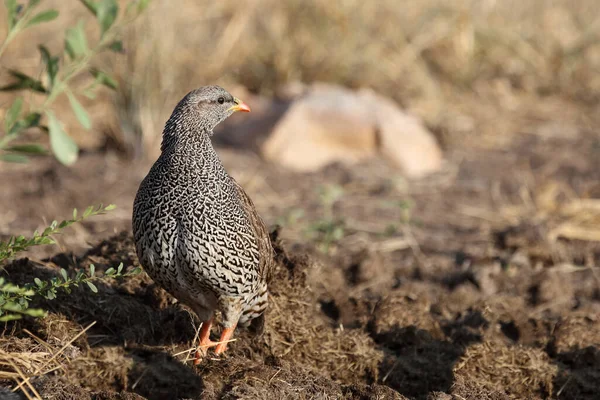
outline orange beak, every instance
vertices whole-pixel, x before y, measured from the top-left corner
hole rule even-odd
[[[234,99],[235,105],[230,108],[230,110],[237,111],[246,112],[250,112],[251,110],[249,106],[242,101],[234,97]]]

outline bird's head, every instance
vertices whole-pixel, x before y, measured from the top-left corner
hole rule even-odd
[[[211,131],[221,122],[237,111],[250,112],[249,106],[219,86],[204,86],[189,92],[181,101],[177,106],[176,111],[185,113],[187,117],[191,117],[200,125]]]

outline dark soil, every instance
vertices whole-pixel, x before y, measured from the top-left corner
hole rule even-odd
[[[447,149],[448,165],[440,174],[409,183],[389,167],[376,160],[353,167],[334,165],[314,174],[295,174],[266,164],[253,155],[234,149],[221,150],[225,164],[248,190],[270,226],[283,225],[272,233],[277,244],[278,268],[270,288],[271,300],[263,330],[238,330],[225,358],[207,359],[197,368],[189,361],[199,320],[184,306],[178,304],[143,274],[128,279],[97,281],[98,295],[83,287],[52,301],[34,303],[51,311],[46,319],[27,319],[6,324],[0,344],[0,358],[21,354],[32,362],[23,371],[44,399],[403,399],[597,399],[600,386],[600,244],[589,236],[600,219],[594,198],[600,197],[600,142],[594,134],[583,132],[577,137],[544,137],[534,134],[518,136],[509,147],[493,150],[466,146]],[[129,269],[138,265],[129,229],[130,201],[148,165],[123,167],[129,164],[94,154],[85,156],[80,163],[97,178],[96,185],[83,172],[72,172],[50,162],[46,167],[55,183],[44,187],[45,195],[61,196],[65,216],[72,206],[84,207],[100,198],[116,201],[122,211],[115,220],[97,222],[101,226],[114,226],[116,233],[88,222],[85,238],[98,237],[87,250],[48,257],[36,254],[8,265],[3,273],[15,284],[58,275],[60,266],[72,273],[93,263],[99,272],[123,262]],[[336,184],[345,190],[331,211],[345,233],[341,239],[329,241],[310,224],[329,218],[316,192],[321,184]],[[8,196],[30,213],[38,194],[13,186]],[[33,372],[53,355],[58,354],[50,364],[61,367],[44,374]],[[10,178],[30,181],[37,173],[18,169]],[[7,378],[2,383],[11,389],[16,383]],[[3,372],[14,371],[9,364],[1,364]],[[21,230],[37,227],[23,223]]]

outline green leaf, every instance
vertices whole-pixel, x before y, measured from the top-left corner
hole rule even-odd
[[[118,53],[124,53],[124,49],[122,41],[118,40],[113,42],[108,46],[111,51]]]
[[[41,0],[29,0],[28,8],[32,9],[33,8],[39,4]]]
[[[16,320],[18,320],[22,318],[22,316],[18,314],[7,314],[0,317],[0,322],[6,322]]]
[[[22,130],[27,129],[31,127],[38,126],[39,122],[41,118],[41,114],[37,113],[30,113],[27,117],[16,122],[12,128],[8,133],[11,134],[16,134]]]
[[[121,274],[122,271],[124,266],[122,262],[118,265],[117,272],[117,274]]]
[[[56,243],[52,238],[48,237],[45,237],[41,239],[38,244],[56,244]]]
[[[112,89],[116,89],[118,88],[118,84],[117,83],[114,79],[104,72],[97,70],[93,69],[90,71],[95,77],[97,82],[102,84]]]
[[[142,268],[140,267],[136,267],[127,274],[131,276],[140,274],[142,272]]]
[[[90,267],[90,277],[93,277],[95,273],[95,266],[94,264],[90,264],[89,269]]]
[[[43,317],[46,315],[46,311],[45,311],[41,309],[28,309],[23,311],[24,314],[34,317]]]
[[[71,28],[66,31],[65,44],[65,49],[71,59],[77,59],[85,55],[88,51],[88,46],[83,24],[83,21],[79,21],[75,27]]]
[[[27,290],[9,282],[8,281],[0,290],[0,292],[9,293],[19,293],[28,292]]]
[[[115,269],[111,267],[112,268],[110,268],[105,271],[105,275],[110,276],[114,274],[115,273]]]
[[[116,205],[114,204],[110,204],[103,209],[106,211],[110,211],[115,209],[116,207]]]
[[[59,13],[57,10],[51,9],[52,10],[47,10],[39,13],[29,20],[25,26],[26,27],[28,27],[44,22],[52,21],[58,17]]]
[[[15,123],[21,112],[23,100],[20,96],[13,103],[7,112],[5,118],[5,132],[9,133],[11,129]]]
[[[106,32],[113,24],[116,19],[118,12],[118,6],[116,0],[101,0],[96,7],[97,11],[96,15],[98,20],[100,24],[101,32],[101,37],[103,37]]]
[[[76,220],[77,218],[77,212],[78,214],[77,208],[74,208],[73,213],[73,220]]]
[[[82,4],[86,6],[86,7],[92,14],[96,15],[97,13],[98,6],[94,1],[90,0],[80,0]]]
[[[80,124],[88,131],[91,127],[91,121],[89,115],[73,94],[70,92],[66,92],[71,106]]]
[[[51,147],[57,159],[64,165],[71,165],[78,159],[78,147],[74,141],[69,137],[63,129],[61,123],[51,111],[45,111],[49,121],[50,142]]]
[[[5,150],[9,151],[21,153],[36,154],[46,154],[47,150],[42,146],[38,144],[35,144],[31,143],[33,144],[28,144],[16,145],[9,147]]]
[[[38,45],[38,48],[41,54],[42,60],[43,61],[45,65],[47,65],[51,58],[51,55],[49,51],[46,47],[42,45]]]
[[[43,283],[40,279],[36,277],[35,279],[34,277],[34,282],[37,286],[41,288],[42,286],[43,288]]]
[[[0,156],[0,160],[7,162],[18,163],[25,163],[29,162],[29,158],[26,156],[19,154],[9,153],[7,154],[1,154]]]
[[[9,29],[8,28],[9,32],[11,31],[16,23],[17,15],[17,4],[16,0],[5,0],[4,2],[7,10],[7,21]]]
[[[61,268],[60,272],[62,276],[64,281],[67,282],[68,280],[68,276],[67,271],[63,268]]]
[[[39,45],[38,47],[40,51],[43,63],[46,65],[46,70],[50,84],[51,89],[54,85],[56,76],[58,72],[59,66],[59,56],[52,57],[47,48],[43,45]]]
[[[9,72],[17,81],[4,86],[0,87],[0,91],[11,91],[24,89],[28,89],[39,92],[44,93],[48,92],[40,81],[28,76],[25,74],[15,70],[9,70]]]
[[[97,293],[98,293],[98,289],[97,288],[92,282],[88,281],[86,281],[86,283],[89,287],[92,292]]]
[[[22,307],[20,304],[10,301],[3,305],[2,308],[5,310],[16,312],[18,312],[22,311]]]

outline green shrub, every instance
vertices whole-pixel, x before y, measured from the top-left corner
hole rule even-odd
[[[94,68],[91,62],[99,54],[105,51],[123,52],[123,46],[118,36],[123,27],[141,14],[148,4],[150,0],[138,0],[130,2],[124,11],[120,10],[117,0],[79,0],[95,16],[100,28],[100,37],[91,45],[85,34],[83,20],[66,30],[63,54],[59,55],[52,54],[45,46],[39,44],[40,62],[44,67],[46,76],[43,80],[32,77],[18,70],[8,69],[12,81],[0,87],[0,91],[29,91],[45,97],[41,107],[28,102],[28,97],[17,97],[4,116],[3,133],[0,137],[0,160],[14,162],[27,162],[30,154],[44,154],[48,151],[38,143],[11,145],[25,130],[36,128],[49,134],[50,146],[53,154],[63,164],[71,166],[78,158],[78,146],[65,131],[57,111],[52,107],[57,97],[66,95],[77,120],[88,131],[92,124],[88,113],[78,100],[78,96],[84,96],[93,99],[98,88],[102,86],[117,89],[117,82],[106,72]],[[37,25],[55,20],[59,14],[58,10],[50,9],[37,11],[41,0],[30,0],[24,4],[18,4],[17,0],[4,0],[6,9],[8,33],[0,45],[0,60],[6,48],[20,33]],[[73,84],[74,79],[83,74],[91,74],[94,78],[92,84],[85,87],[78,87]],[[23,105],[29,106],[25,113]]]
[[[141,272],[141,268],[135,268],[123,274],[123,264],[121,263],[116,269],[112,268],[105,271],[104,275],[97,275],[93,263],[90,267],[88,272],[81,270],[77,271],[74,277],[70,277],[65,269],[60,270],[60,277],[55,277],[46,281],[36,278],[31,282],[21,286],[15,285],[0,277],[0,321],[6,321],[18,319],[25,315],[36,317],[45,316],[45,311],[41,309],[34,309],[29,307],[29,303],[34,297],[39,296],[52,300],[56,298],[59,289],[69,294],[73,285],[77,287],[81,284],[86,284],[93,293],[98,291],[93,281],[135,275]],[[40,233],[36,230],[32,237],[27,238],[23,236],[11,237],[5,242],[0,242],[0,267],[8,260],[12,259],[19,253],[33,246],[55,244],[52,235],[59,234],[64,229],[89,217],[102,214],[115,208],[114,204],[104,207],[88,207],[82,215],[78,216],[76,208],[73,213],[73,218],[59,223],[54,221]]]

